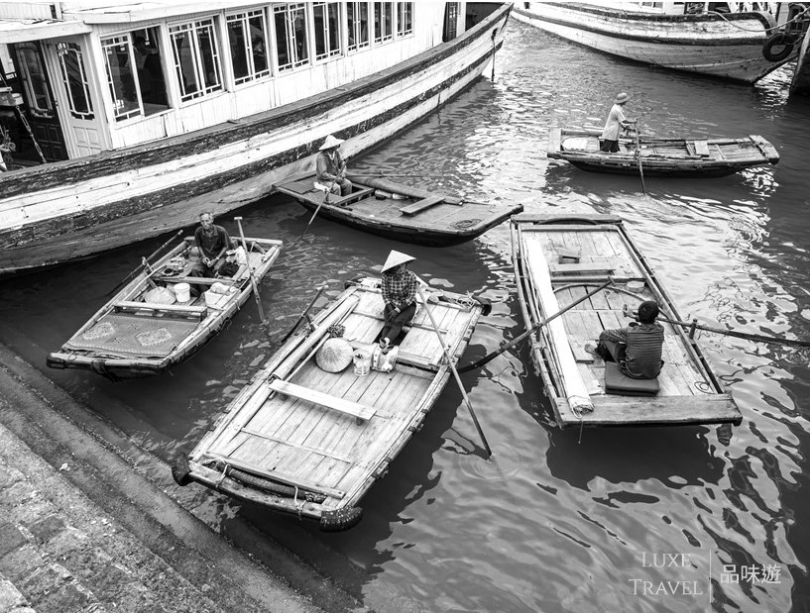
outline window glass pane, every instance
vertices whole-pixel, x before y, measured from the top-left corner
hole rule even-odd
[[[253,16],[249,20],[249,26],[251,53],[253,61],[253,72],[256,77],[263,76],[269,74],[269,65],[266,51],[267,45],[267,40],[265,24],[265,20],[262,14],[253,13]]]
[[[347,21],[349,40],[349,51],[369,46],[368,19],[368,4],[365,2],[349,2],[347,5]]]
[[[218,46],[215,34],[213,18],[192,23],[172,26],[169,28],[175,68],[180,84],[182,101],[187,101],[222,89],[222,77]]]
[[[249,76],[250,72],[248,56],[248,50],[246,41],[245,24],[241,19],[237,20],[229,20],[227,26],[232,63],[235,79],[237,83],[244,81]]]
[[[47,84],[47,79],[38,44],[34,43],[20,43],[17,48],[21,61],[20,72],[27,95],[28,101],[31,106],[31,110],[42,115],[49,114],[53,109],[51,96]]]
[[[125,35],[101,40],[104,53],[106,75],[116,121],[120,121],[143,114],[133,67],[134,55],[129,36]]]
[[[279,70],[287,70],[309,63],[305,8],[303,3],[298,3],[274,7],[274,24],[276,28],[277,47],[279,62]]]
[[[82,53],[78,44],[72,43],[58,43],[57,47],[63,83],[68,95],[70,111],[74,117],[82,119],[94,119],[92,104],[89,95],[89,87],[84,66]]]

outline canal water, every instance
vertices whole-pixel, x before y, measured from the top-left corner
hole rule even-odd
[[[350,532],[323,535],[316,527],[189,486],[184,503],[225,535],[234,518],[246,519],[332,576],[370,607],[387,612],[789,611],[810,611],[810,494],[807,475],[810,440],[807,351],[704,333],[702,340],[710,360],[743,411],[741,426],[559,431],[524,345],[461,377],[495,457],[484,461],[474,425],[452,380],[420,431],[363,500],[365,520]],[[753,87],[671,73],[597,54],[513,21],[494,70],[441,111],[351,165],[474,199],[523,204],[527,213],[592,212],[619,215],[685,316],[751,333],[810,340],[810,288],[807,156],[810,103],[787,98],[790,72],[779,72]],[[47,370],[44,359],[105,302],[107,292],[166,237],[92,259],[0,282],[0,339],[166,462],[192,448],[226,404],[270,356],[322,283],[334,297],[348,278],[376,273],[392,247],[417,257],[412,269],[435,285],[488,298],[495,306],[477,329],[465,361],[481,357],[523,332],[510,257],[510,235],[506,224],[465,245],[441,249],[391,243],[317,218],[302,238],[310,214],[284,197],[274,196],[240,211],[247,235],[282,238],[285,250],[261,288],[268,324],[262,327],[253,300],[204,351],[166,377],[114,384],[92,374]],[[549,127],[601,123],[618,91],[630,93],[627,115],[639,118],[644,133],[702,137],[759,134],[774,143],[783,158],[777,166],[752,169],[726,178],[697,180],[648,178],[644,195],[638,178],[591,174],[545,158],[546,137]],[[237,230],[231,216],[219,220],[232,231]]]

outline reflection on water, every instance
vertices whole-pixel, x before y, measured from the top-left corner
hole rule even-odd
[[[379,611],[785,611],[810,606],[808,472],[808,351],[705,333],[701,339],[718,374],[730,387],[745,417],[741,426],[558,431],[524,344],[461,378],[495,458],[483,460],[480,440],[460,392],[452,380],[425,424],[363,501],[365,520],[349,534],[318,534],[316,527],[220,497],[205,498],[196,487],[184,490],[202,518],[227,533],[229,518],[240,516],[307,555],[311,541],[352,563],[329,567],[338,580]],[[484,80],[419,125],[351,165],[477,200],[523,203],[527,212],[596,212],[621,216],[684,316],[756,334],[810,338],[806,156],[808,105],[785,99],[790,74],[781,71],[753,88],[676,74],[610,58],[512,22],[504,50],[496,57],[496,81]],[[524,331],[515,295],[508,226],[497,227],[473,243],[442,249],[396,244],[318,219],[301,239],[310,214],[277,195],[240,212],[247,233],[283,239],[284,252],[263,284],[263,302],[269,321],[263,327],[251,301],[221,335],[169,377],[114,385],[88,373],[48,371],[53,378],[165,460],[193,445],[212,424],[219,410],[271,355],[322,283],[334,297],[347,279],[377,271],[392,246],[416,256],[415,271],[435,283],[489,298],[495,306],[475,333],[464,364],[479,359]],[[782,156],[780,164],[710,180],[648,179],[645,195],[637,178],[590,174],[545,158],[546,135],[550,126],[599,124],[618,91],[632,94],[627,110],[649,134],[698,136],[760,134],[774,143]],[[112,254],[1,283],[0,338],[37,366],[102,304],[105,296],[161,239]],[[661,567],[647,562],[665,554],[688,556],[688,564]],[[643,591],[666,582],[681,582],[679,593]]]

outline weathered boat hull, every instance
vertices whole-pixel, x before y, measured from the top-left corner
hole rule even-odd
[[[251,297],[253,289],[249,271],[245,269],[232,282],[228,279],[203,279],[164,275],[164,271],[172,259],[179,256],[194,242],[192,238],[187,239],[150,264],[151,272],[145,268],[128,283],[58,350],[49,354],[46,363],[50,368],[89,370],[114,381],[142,378],[166,373],[179,364],[188,360],[217,335]],[[197,306],[179,307],[172,305],[150,304],[143,296],[151,284],[150,280],[170,289],[180,282],[210,285],[215,281],[232,285],[234,294],[218,306],[206,306],[202,298],[191,302]],[[246,243],[259,245],[265,252],[250,252],[249,262],[258,285],[280,255],[282,242],[277,240],[248,238]]]
[[[632,139],[620,139],[620,152],[606,153],[599,151],[598,131],[554,128],[549,133],[547,156],[551,159],[562,159],[585,171],[615,174],[638,175],[643,172],[644,176],[704,178],[727,176],[753,166],[779,163],[779,155],[776,149],[765,139],[757,135],[734,139],[714,139],[704,140],[644,138],[640,140],[640,161],[637,155],[636,142]]]
[[[351,366],[340,372],[323,371],[312,358],[338,325],[357,351],[372,346],[382,327],[382,301],[378,279],[365,279],[349,284],[348,288],[314,317],[311,331],[290,338],[231,403],[187,458],[181,459],[172,472],[180,485],[195,481],[229,495],[266,506],[273,510],[318,520],[324,530],[348,529],[360,521],[362,514],[358,502],[420,427],[450,376],[450,368],[426,308],[421,302],[399,349],[397,363],[390,373],[372,369],[365,374],[357,374]],[[429,298],[431,313],[442,331],[452,361],[455,365],[467,346],[483,307],[460,295],[444,292],[435,302]]]
[[[559,427],[656,425],[667,426],[718,423],[741,423],[741,414],[730,394],[726,392],[695,340],[687,336],[682,327],[665,322],[664,318],[682,322],[674,305],[645,260],[630,240],[619,218],[605,215],[563,216],[523,214],[512,219],[512,245],[519,300],[527,328],[536,329],[531,337],[532,359],[542,379]],[[634,309],[644,300],[656,300],[663,316],[659,320],[664,329],[663,367],[657,379],[658,392],[650,395],[609,391],[606,382],[606,363],[588,345],[595,345],[601,330],[627,327],[629,320],[624,316],[625,304]],[[608,281],[612,282],[549,323],[540,325],[546,319]],[[592,407],[592,413],[578,408],[583,407]]]
[[[277,185],[278,190],[293,197],[308,210],[317,213],[317,217],[331,220],[384,238],[428,246],[452,246],[472,240],[522,210],[524,206],[493,203],[470,203],[463,200],[378,178],[359,175],[348,175],[354,184],[353,194],[343,197],[331,195],[327,204],[324,200],[324,193],[313,188],[313,176]]]
[[[795,57],[795,51],[785,58],[778,61],[767,60],[762,53],[775,22],[768,14],[756,12],[726,14],[674,15],[636,12],[577,3],[545,2],[529,2],[515,7],[513,18],[566,39],[600,51],[632,60],[672,69],[749,83],[755,82]]]
[[[334,133],[347,141],[343,146],[348,155],[357,155],[403,130],[455,96],[477,79],[502,43],[511,6],[500,7],[466,33],[396,66],[321,94],[256,115],[208,129],[118,151],[0,174],[0,248],[3,252],[0,276],[87,256],[193,224],[202,211],[222,214],[266,196],[281,179],[310,170],[318,147],[327,134]]]

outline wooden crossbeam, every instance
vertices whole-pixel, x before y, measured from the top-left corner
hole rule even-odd
[[[271,389],[279,393],[298,398],[317,405],[354,416],[357,420],[367,421],[375,415],[376,409],[321,392],[278,379],[273,379],[268,384]]]
[[[410,215],[414,215],[420,212],[443,202],[444,198],[443,196],[433,196],[421,200],[399,209],[402,214],[410,216]]]

